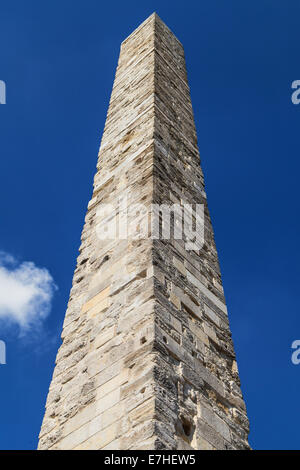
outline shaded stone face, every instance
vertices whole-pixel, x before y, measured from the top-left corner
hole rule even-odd
[[[62,334],[63,342],[58,353],[39,441],[39,449],[247,449],[248,423],[229,326],[217,254],[206,199],[182,45],[160,19],[154,13],[123,42],[100,149],[93,195],[88,207],[77,264]],[[181,222],[173,214],[162,222],[164,229],[169,228],[170,237],[153,237],[150,221],[154,206],[193,207],[197,204],[203,208],[201,230],[204,237],[199,249],[187,249],[188,232],[179,230]],[[193,211],[189,217],[192,224],[195,218]]]

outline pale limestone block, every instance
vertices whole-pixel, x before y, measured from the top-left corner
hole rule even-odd
[[[88,210],[93,209],[91,208],[95,206],[97,202],[97,198],[95,197],[91,199],[88,204]]]
[[[85,424],[91,421],[95,417],[96,407],[95,403],[93,403],[88,406],[87,406],[82,410],[68,420],[65,424],[63,431],[64,436],[65,436],[71,433]]]
[[[179,298],[172,292],[170,294],[170,301],[175,305],[178,310],[181,310],[181,302]]]
[[[201,436],[200,435],[197,439],[197,448],[200,450],[215,450],[215,449],[212,444],[211,444],[205,439]]]
[[[208,306],[204,303],[204,309],[205,313],[215,324],[219,326],[221,325],[221,321],[218,315]]]
[[[182,304],[197,317],[200,318],[202,317],[202,314],[200,306],[196,305],[187,294],[185,294],[183,290],[174,284],[172,284],[172,291],[180,300],[181,304]]]
[[[120,388],[115,389],[104,396],[103,397],[99,390],[97,391],[96,404],[96,411],[97,415],[102,413],[107,410],[113,407],[120,399]]]
[[[176,269],[182,274],[184,275],[182,276],[186,276],[186,269],[183,263],[180,262],[182,261],[180,261],[175,257],[173,257],[173,263]]]
[[[204,331],[207,335],[209,337],[216,343],[219,344],[219,341],[215,332],[214,329],[213,329],[205,323],[204,324]]]
[[[93,376],[95,385],[96,389],[97,388],[102,385],[109,381],[114,377],[119,374],[120,374],[123,367],[123,361],[121,360],[116,362],[102,370],[97,374]]]
[[[149,269],[148,267],[147,273],[147,277],[153,277],[153,276],[157,278],[163,285],[165,282],[165,277],[161,270],[156,266],[151,265]]]
[[[216,305],[221,310],[227,315],[227,308],[225,304],[217,297],[210,291],[194,276],[188,271],[187,272],[187,279],[191,282],[197,287],[198,287],[200,291]]]
[[[196,349],[204,355],[205,355],[206,351],[205,349],[205,345],[204,342],[203,342],[198,338],[197,337],[195,342],[196,346]]]
[[[182,325],[181,321],[180,321],[175,317],[171,315],[169,319],[169,322],[172,327],[178,332],[181,334],[182,332]],[[181,305],[180,306],[176,308],[180,309]],[[171,301],[171,298],[170,299]]]
[[[98,386],[96,390],[97,396],[96,394],[96,399],[102,398],[122,385],[128,381],[128,369],[123,369],[122,372],[103,384],[104,385]],[[97,384],[97,382],[95,379],[95,384]]]
[[[98,293],[98,294],[91,299],[82,306],[82,312],[84,313],[86,312],[97,305],[99,303],[102,301],[109,295],[110,289],[108,286],[107,288]]]
[[[112,326],[104,331],[103,333],[99,333],[96,338],[94,342],[94,346],[96,349],[108,342],[111,339],[115,336],[115,326]]]
[[[221,419],[218,416],[213,410],[201,404],[199,408],[200,412],[199,416],[218,433],[222,436],[227,440],[229,441],[230,439],[230,431],[228,425]]]
[[[95,318],[96,317],[110,306],[111,302],[110,298],[105,298],[87,312],[87,315],[89,319]]]
[[[225,397],[225,391],[223,383],[202,364],[199,360],[195,359],[194,362],[196,372],[199,373],[200,377],[212,387],[220,396]]]
[[[197,422],[197,428],[199,436],[204,440],[209,442],[211,446],[219,450],[224,450],[224,440],[221,435],[216,432],[215,429],[210,426],[204,421],[202,419],[198,419]],[[203,443],[203,440],[199,441]]]
[[[120,420],[123,415],[127,413],[127,411],[125,407],[123,402],[119,402],[111,408],[107,410],[102,413],[102,417],[103,429],[104,429],[109,426],[113,423]]]
[[[155,410],[155,400],[154,398],[150,398],[149,400],[139,405],[135,408],[129,413],[129,420],[135,425],[142,423],[149,420],[150,419],[154,418]]]
[[[118,423],[114,423],[105,429],[91,436],[83,442],[75,447],[74,450],[94,450],[101,449],[117,438]]]
[[[209,346],[209,342],[207,334],[198,326],[196,325],[194,321],[190,320],[189,321],[189,327],[190,329],[196,336],[198,338],[205,344],[208,346]]]
[[[101,429],[102,425],[101,416],[97,416],[97,417],[87,423],[76,430],[72,432],[60,441],[59,446],[60,449],[69,450],[75,448],[83,442],[85,442],[88,438],[96,433]]]
[[[103,447],[102,446],[102,450],[123,450],[120,447],[120,439],[117,439],[113,441]]]

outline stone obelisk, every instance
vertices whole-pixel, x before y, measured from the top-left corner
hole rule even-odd
[[[213,231],[207,205],[182,45],[157,15],[153,14],[122,43],[119,60],[100,149],[93,194],[88,206],[79,254],[62,334],[63,343],[58,352],[39,441],[39,449],[248,449],[248,420],[241,390],[229,325]],[[191,225],[189,231],[182,228],[179,210],[187,207]],[[191,229],[197,221],[192,207],[202,207],[202,228]],[[152,216],[156,210],[163,221],[157,232]],[[204,240],[200,245],[193,246],[192,237]]]

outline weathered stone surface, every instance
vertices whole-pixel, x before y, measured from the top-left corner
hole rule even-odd
[[[213,231],[208,211],[186,71],[183,47],[157,15],[153,14],[123,42],[100,149],[93,194],[88,206],[79,254],[62,334],[63,342],[58,354],[46,406],[39,444],[41,449],[247,449],[248,421],[239,383],[238,371],[230,333],[226,307]],[[171,238],[150,238],[146,226],[147,237],[137,238],[153,204],[204,204],[204,246],[198,250],[186,250],[184,239],[176,238],[181,230],[172,216],[164,226],[164,230],[170,230]],[[104,233],[117,226],[118,203],[126,198],[129,206],[128,220],[129,236],[105,238]],[[145,215],[133,204],[142,204],[146,209]],[[98,212],[104,204],[110,205],[111,210]]]

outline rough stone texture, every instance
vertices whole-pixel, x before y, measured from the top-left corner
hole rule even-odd
[[[248,449],[248,421],[241,391],[229,325],[213,232],[207,207],[203,176],[199,163],[197,141],[182,45],[157,15],[153,14],[123,42],[99,154],[98,169],[94,181],[94,192],[88,207],[77,265],[62,333],[63,343],[59,350],[47,400],[45,416],[40,434],[39,449]],[[100,204],[112,204],[115,208],[119,198],[126,198],[130,207],[141,202],[150,212],[151,204],[205,204],[205,244],[200,251],[186,251],[185,240],[169,239],[136,238],[101,240],[99,236],[115,216],[114,212],[99,215]],[[129,215],[129,225],[133,233],[139,218],[142,224],[143,216],[133,210]]]

